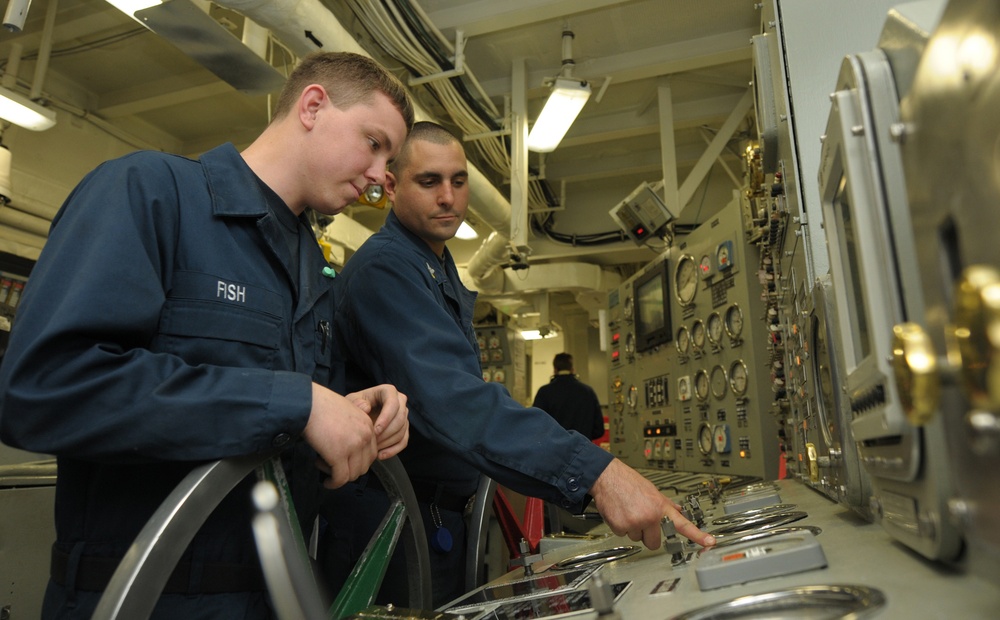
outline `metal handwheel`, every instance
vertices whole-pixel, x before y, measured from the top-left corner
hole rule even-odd
[[[275,454],[239,457],[212,462],[194,469],[163,502],[139,534],[114,573],[92,616],[92,620],[123,619],[144,619],[149,617],[172,571],[196,533],[221,500],[248,475],[271,460]],[[366,607],[376,595],[393,549],[401,537],[407,554],[408,573],[417,577],[410,580],[410,607],[427,609],[431,604],[429,553],[417,502],[404,467],[395,458],[385,461],[376,461],[372,467],[391,499],[389,511],[331,610],[329,617],[340,618]],[[279,544],[286,558],[290,553],[300,556],[302,566],[309,566],[308,558],[300,552],[299,544],[290,533]],[[280,510],[271,510],[291,533],[295,531],[288,516],[293,507],[283,505]],[[303,609],[310,612],[309,619],[316,608],[309,606],[317,601],[303,601]],[[295,588],[303,595],[309,595],[309,586]],[[282,586],[271,582],[264,567],[269,589]],[[312,596],[319,596],[317,587]]]

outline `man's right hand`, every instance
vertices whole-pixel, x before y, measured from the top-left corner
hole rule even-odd
[[[614,459],[602,473],[589,491],[593,497],[598,510],[614,534],[628,537],[634,541],[642,541],[650,550],[659,548],[662,541],[661,519],[666,516],[673,522],[678,533],[701,546],[712,546],[716,542],[714,537],[704,532],[680,514],[678,506],[658,491],[656,487],[640,474],[618,459]]]
[[[330,489],[338,488],[366,473],[378,454],[378,445],[373,421],[367,413],[346,398],[320,385],[312,383],[312,407],[309,419],[303,432],[303,437],[312,448],[316,450],[322,461],[320,468],[330,476],[323,484]]]

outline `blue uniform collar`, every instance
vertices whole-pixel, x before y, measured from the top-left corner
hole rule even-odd
[[[265,216],[268,211],[265,198],[258,185],[256,176],[236,149],[231,143],[225,143],[203,154],[200,159],[212,197],[212,207],[214,215],[245,216]]]

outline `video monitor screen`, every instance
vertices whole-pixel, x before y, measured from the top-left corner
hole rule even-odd
[[[641,352],[672,340],[672,331],[670,326],[667,263],[663,261],[638,278],[635,283],[636,351]]]

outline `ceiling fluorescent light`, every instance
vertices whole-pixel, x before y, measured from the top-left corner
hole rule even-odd
[[[0,118],[25,128],[36,131],[42,131],[54,127],[56,120],[56,115],[54,111],[35,102],[26,97],[6,88],[0,87]]]
[[[135,16],[136,12],[147,8],[161,4],[161,0],[106,0],[111,4],[124,13],[139,21]]]
[[[574,121],[591,94],[589,83],[577,79],[560,77],[555,79],[551,93],[541,113],[530,131],[527,141],[528,150],[537,152],[551,152],[556,148]]]
[[[478,238],[478,233],[465,221],[463,221],[460,227],[457,231],[455,235],[456,238],[464,240],[470,240]]]

